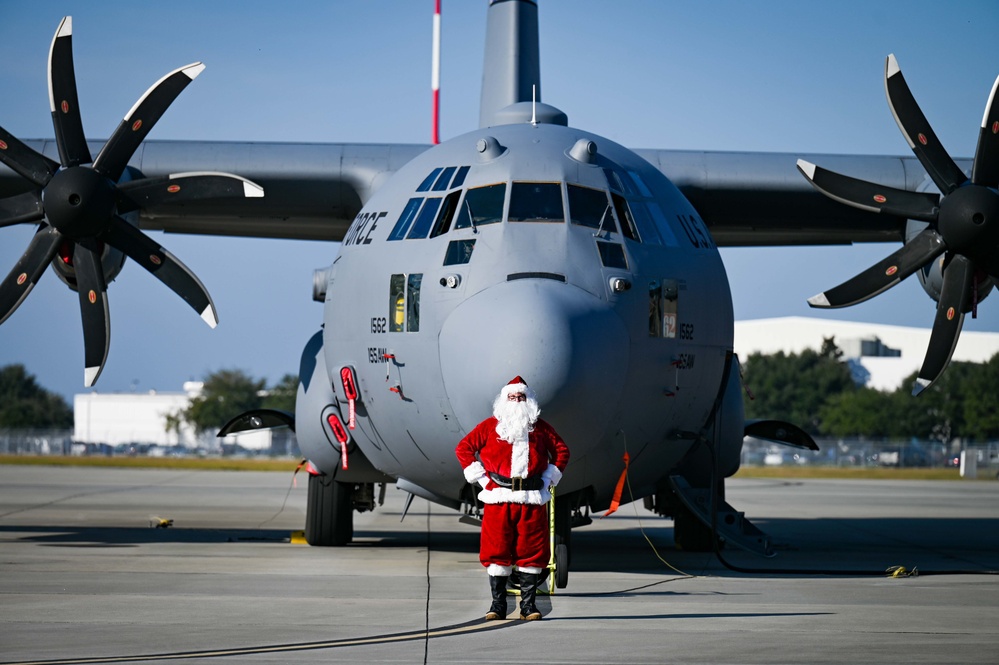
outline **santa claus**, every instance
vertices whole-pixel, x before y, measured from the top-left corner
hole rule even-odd
[[[493,404],[493,416],[481,422],[457,445],[456,453],[467,481],[482,487],[478,495],[484,506],[480,546],[480,561],[487,569],[493,601],[486,615],[486,620],[505,619],[507,612],[506,590],[508,579],[516,566],[521,581],[521,619],[536,620],[542,617],[534,602],[542,572],[549,563],[550,551],[547,504],[551,497],[550,489],[558,483],[569,460],[569,449],[550,424],[539,418],[540,411],[535,393],[519,375],[502,389]]]

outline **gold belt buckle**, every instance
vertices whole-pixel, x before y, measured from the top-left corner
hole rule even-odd
[[[511,477],[511,491],[523,491],[523,483],[524,479],[520,477]]]

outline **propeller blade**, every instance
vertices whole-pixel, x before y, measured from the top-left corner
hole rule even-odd
[[[17,309],[30,292],[56,254],[63,237],[54,227],[43,224],[35,234],[27,248],[6,278],[0,284],[0,325]]]
[[[999,93],[999,77],[997,77],[990,94],[984,114],[972,170],[972,180],[973,184],[995,187],[999,186]]]
[[[26,145],[0,126],[0,161],[17,173],[39,187],[44,187],[59,168],[59,164]]]
[[[110,336],[109,311],[105,278],[96,244],[92,241],[82,241],[76,243],[73,256],[82,319],[85,357],[85,375],[84,386],[92,387],[102,371],[108,355]]]
[[[72,17],[66,16],[61,22],[52,42],[49,57],[49,87],[50,105],[57,144],[61,161],[64,168],[92,162],[82,125],[82,119],[79,107],[72,50]]]
[[[912,391],[914,396],[926,390],[942,373],[948,364],[958,341],[964,318],[964,309],[972,283],[974,272],[974,264],[963,255],[954,255],[944,269],[941,293],[927,351]]]
[[[176,293],[192,307],[211,328],[216,327],[218,320],[215,308],[210,296],[202,283],[182,262],[141,231],[116,215],[112,221],[110,229],[104,234],[103,239],[114,247],[122,251]]]
[[[44,211],[41,200],[37,192],[25,192],[25,193],[0,200],[0,228],[26,222],[35,222],[44,218]]]
[[[799,159],[797,163],[797,168],[815,188],[830,198],[850,206],[875,213],[881,212],[924,221],[935,221],[939,208],[940,198],[938,194],[914,192],[884,186],[840,174]]]
[[[242,177],[223,173],[179,173],[163,177],[142,179],[121,183],[118,187],[119,197],[118,212],[123,213],[156,205],[217,198],[242,197],[250,198],[264,196],[263,188]]]
[[[947,249],[942,237],[933,229],[927,228],[886,258],[836,287],[808,299],[809,306],[820,308],[837,308],[851,306],[867,300],[892,287],[944,252]]]
[[[944,195],[949,194],[968,179],[948,154],[933,131],[912,94],[902,74],[894,55],[889,55],[886,62],[885,81],[886,93],[891,111],[899,127],[912,150],[934,182]]]
[[[112,180],[118,180],[135,151],[139,145],[170,105],[189,83],[201,73],[206,66],[199,62],[178,69],[168,74],[151,86],[126,115],[113,134],[104,146],[94,162],[94,169]]]

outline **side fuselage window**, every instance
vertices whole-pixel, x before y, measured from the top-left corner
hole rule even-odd
[[[418,332],[420,324],[420,294],[423,274],[419,273],[412,274],[394,274],[390,276],[389,332]]]

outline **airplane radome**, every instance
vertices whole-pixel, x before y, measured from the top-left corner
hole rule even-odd
[[[81,297],[87,386],[97,381],[107,356],[110,330],[107,284],[131,258],[178,294],[211,326],[215,321],[213,301],[197,277],[144,230],[343,241],[333,263],[316,274],[314,297],[325,304],[323,320],[302,352],[296,413],[261,411],[235,415],[223,432],[292,425],[310,469],[305,538],[314,546],[350,543],[354,512],[377,509],[387,483],[474,520],[481,510],[453,455],[456,442],[491,412],[492,399],[510,378],[520,374],[537,393],[543,411],[573,452],[554,505],[558,585],[565,586],[572,529],[615,502],[642,499],[653,511],[673,518],[676,543],[687,549],[711,549],[717,539],[769,555],[769,539],[724,502],[724,479],[737,472],[745,434],[814,450],[815,442],[793,423],[745,421],[738,359],[733,354],[733,306],[718,246],[900,241],[903,247],[875,266],[809,301],[815,306],[839,307],[867,300],[914,273],[940,306],[916,392],[926,389],[946,368],[965,313],[989,294],[999,273],[999,102],[990,96],[975,159],[955,162],[942,150],[891,57],[886,69],[889,104],[915,154],[913,158],[631,150],[571,125],[571,114],[540,101],[537,4],[532,0],[489,3],[480,128],[435,146],[142,141],[176,96],[201,72],[199,62],[176,70],[149,89],[106,143],[92,148],[83,134],[73,74],[71,19],[64,20],[53,39],[49,71],[55,141],[20,140],[0,128],[0,226],[30,222],[40,229],[0,287],[0,322],[13,313],[49,265]],[[631,493],[614,492],[626,471]]]

